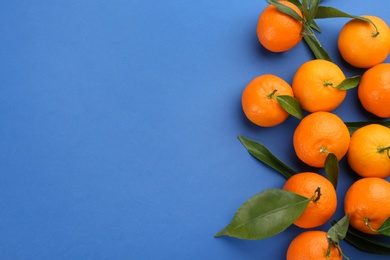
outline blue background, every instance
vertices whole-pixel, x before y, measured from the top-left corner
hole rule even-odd
[[[310,170],[295,157],[292,146],[292,133],[299,121],[292,117],[273,129],[256,127],[244,117],[240,102],[242,90],[256,76],[266,73],[278,75],[290,83],[297,68],[313,57],[303,41],[292,50],[280,54],[270,53],[260,46],[255,32],[258,16],[267,4],[265,0],[181,1],[102,0],[32,1],[2,1],[0,10],[0,259],[284,259],[288,244],[301,230],[293,226],[275,237],[259,241],[248,241],[229,238],[213,238],[214,234],[227,225],[240,205],[250,197],[266,188],[282,188],[284,178],[249,155],[236,136],[240,134],[264,144],[279,158],[295,169]],[[348,77],[362,73],[341,61],[337,49],[337,36],[342,26],[348,19],[338,18],[317,21],[323,32],[317,35],[327,51]],[[355,15],[372,14],[380,17],[390,24],[389,1],[379,0],[368,3],[364,0],[324,0],[322,5],[330,5]],[[333,112],[346,121],[377,119],[361,109],[355,90],[350,90],[344,103]],[[334,218],[342,217],[342,194],[357,177],[348,168],[343,160],[340,166],[342,171],[339,182],[339,208]],[[383,256],[364,254],[343,241],[342,246],[346,255],[353,259],[388,259]]]

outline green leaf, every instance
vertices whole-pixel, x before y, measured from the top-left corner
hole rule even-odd
[[[301,4],[299,0],[287,0],[297,6],[300,10],[301,8]]]
[[[313,53],[316,58],[317,59],[321,59],[325,60],[332,61],[328,53],[324,50],[320,44],[317,39],[312,36],[306,34],[304,37],[303,37],[309,47]]]
[[[304,15],[305,19],[306,17],[306,22],[309,24],[311,24],[316,14],[318,7],[320,1],[316,0],[310,0],[312,1],[306,0],[302,0],[302,7]]]
[[[350,244],[358,249],[369,253],[385,255],[390,255],[390,244],[376,239],[372,239],[372,236],[370,236],[357,230],[350,225],[348,229],[347,233],[344,239],[346,241]]]
[[[310,201],[310,199],[289,191],[278,189],[268,189],[255,195],[245,202],[236,212],[231,222],[223,229],[215,235],[216,237],[223,236],[228,236],[241,239],[254,240],[264,239],[280,233],[290,226],[304,212]]]
[[[303,118],[303,114],[301,106],[298,100],[295,98],[291,96],[287,95],[280,95],[276,97],[276,98],[278,102],[282,107],[283,109],[293,116],[299,119],[301,119]]]
[[[315,16],[315,19],[326,18],[353,18],[362,20],[371,23],[375,28],[377,33],[378,31],[376,25],[369,19],[364,17],[352,15],[349,14],[332,7],[319,6]]]
[[[314,20],[313,20],[310,25],[310,27],[317,31],[321,33],[321,30]]]
[[[349,216],[347,213],[344,217],[337,222],[333,224],[333,226],[329,229],[327,233],[327,237],[332,241],[335,246],[338,246],[340,241],[344,239],[347,233],[349,225]]]
[[[388,217],[382,224],[377,231],[379,233],[383,235],[390,236],[390,217]]]
[[[309,0],[302,0],[302,13],[303,15],[306,19],[306,21],[310,20],[310,16],[309,9],[308,4],[309,6]]]
[[[361,76],[359,75],[351,77],[350,77],[343,80],[336,88],[342,90],[346,90],[354,88],[358,86],[360,82],[361,78]]]
[[[254,141],[248,139],[240,135],[238,137],[241,142],[251,155],[262,162],[276,170],[288,179],[288,178],[297,173],[298,172],[292,169],[280,160],[275,156],[263,145]]]
[[[358,129],[364,126],[371,124],[379,124],[390,128],[390,121],[368,121],[366,122],[345,122],[346,126],[347,126],[350,133],[351,136],[357,129]]]
[[[277,0],[267,0],[268,3],[274,5],[279,11],[288,15],[299,21],[303,21],[302,17],[296,12],[291,8],[287,6],[282,4]]]
[[[339,166],[337,158],[333,153],[329,153],[325,161],[325,169],[327,176],[328,180],[332,183],[335,189],[337,188],[338,179],[339,171]]]

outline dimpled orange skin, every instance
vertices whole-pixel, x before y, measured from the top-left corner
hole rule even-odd
[[[319,186],[320,188],[321,195],[318,201],[310,201],[307,208],[303,213],[294,223],[297,226],[303,228],[312,228],[320,226],[326,223],[335,213],[337,206],[337,198],[335,189],[329,180],[319,174],[311,172],[303,172],[294,175],[287,180],[283,188],[284,189],[309,198],[315,195],[315,191]]]
[[[351,65],[358,68],[369,68],[383,62],[388,56],[390,52],[390,33],[388,25],[380,18],[375,16],[361,16],[371,20],[376,26],[378,29],[379,33],[375,38],[373,35],[376,31],[374,26],[369,22],[358,19],[352,19],[344,25],[340,32],[338,40],[338,48],[343,59]]]
[[[256,28],[258,38],[263,47],[273,52],[283,52],[288,50],[294,47],[301,41],[303,36],[302,32],[303,30],[303,26],[302,22],[295,19],[288,15],[281,12],[273,5],[269,5],[264,9],[258,20],[257,30]],[[301,11],[293,4],[287,1],[279,1],[283,4],[290,7],[302,17]]]
[[[348,162],[352,169],[358,174],[363,177],[373,177],[386,178],[390,176],[390,159],[386,151],[379,152],[378,149],[388,147],[390,146],[390,129],[384,126],[377,124],[371,124],[360,128],[352,134],[347,155]]]
[[[295,152],[299,159],[311,166],[321,168],[325,166],[325,161],[328,153],[333,153],[337,158],[339,162],[347,152],[350,141],[350,134],[348,129],[344,122],[335,114],[328,112],[315,112],[308,115],[301,120],[294,132],[293,139],[293,144]]]
[[[304,63],[299,67],[294,76],[292,84],[293,91],[295,96],[300,103],[303,109],[310,112],[325,111],[331,111],[338,107],[342,103],[346,96],[346,90],[340,90],[336,88],[345,78],[343,71],[335,64],[329,61],[316,59]]]
[[[248,119],[255,124],[264,127],[269,127],[277,125],[285,121],[289,115],[281,106],[275,98],[280,95],[286,95],[293,96],[293,92],[291,86],[284,80],[272,74],[264,74],[252,80],[243,91],[241,100],[243,111]],[[275,90],[275,93],[271,95]]]
[[[369,223],[373,229],[378,229],[381,225],[390,215],[390,183],[382,178],[370,177],[360,179],[352,184],[346,193],[344,201],[344,210],[346,214],[349,214],[349,220],[351,225],[362,232],[369,234],[379,234],[370,230],[365,224],[364,218],[369,218],[370,222]]]
[[[330,248],[330,252],[328,258],[326,255],[329,245],[326,232],[322,231],[312,230],[314,231],[307,231],[303,232],[297,236],[291,241],[286,254],[286,260],[340,260],[342,259],[341,250],[339,247],[340,251],[333,245]]]
[[[360,83],[358,87],[358,96],[361,103],[364,108],[371,113],[377,116],[382,118],[386,118],[390,117],[390,63],[381,63],[367,70],[363,75],[361,79]]]

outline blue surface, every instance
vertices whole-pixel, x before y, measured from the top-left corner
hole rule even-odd
[[[242,90],[254,77],[266,73],[275,74],[290,82],[299,65],[313,57],[303,42],[290,51],[282,54],[272,54],[259,45],[255,31],[258,16],[267,3],[263,1],[216,1],[202,0],[196,1],[84,0],[42,1],[3,1],[0,7],[0,240],[0,259],[283,259],[289,243],[301,230],[293,226],[277,236],[261,241],[247,241],[228,238],[213,238],[214,234],[227,225],[240,205],[251,196],[267,188],[283,186],[285,179],[250,156],[237,139],[238,133],[262,143],[294,169],[305,168],[294,155],[291,138],[298,121],[291,117],[283,124],[271,129],[257,127],[247,121],[241,109],[240,99]],[[369,4],[364,0],[324,0],[323,5],[330,5],[355,15],[370,14],[381,17],[389,24],[390,1],[378,0]],[[347,66],[340,58],[336,45],[337,35],[347,18],[318,21],[323,33],[317,36],[348,77],[362,72]],[[358,102],[355,90],[350,90],[343,104],[334,112],[347,122],[375,118],[364,112]],[[352,259],[389,259],[383,256],[365,254],[343,242],[344,253]],[[343,162],[338,193],[342,193],[356,177],[350,172]],[[338,211],[334,218],[342,217],[342,199],[340,195]]]

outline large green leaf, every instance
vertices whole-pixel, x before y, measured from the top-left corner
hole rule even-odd
[[[287,95],[278,95],[280,96],[276,96],[276,98],[278,102],[282,107],[285,111],[286,111],[291,115],[299,119],[301,119],[303,118],[303,114],[301,106],[299,102],[295,97]]]
[[[238,137],[241,142],[251,155],[262,162],[276,170],[288,179],[288,178],[297,173],[298,172],[292,169],[280,160],[274,155],[263,145],[259,143],[239,135]]]
[[[256,240],[268,238],[282,232],[298,219],[308,206],[310,199],[289,191],[278,189],[268,189],[255,195],[246,201],[236,212],[231,222],[223,229],[215,235],[216,237],[223,236],[228,236],[241,239]]]

